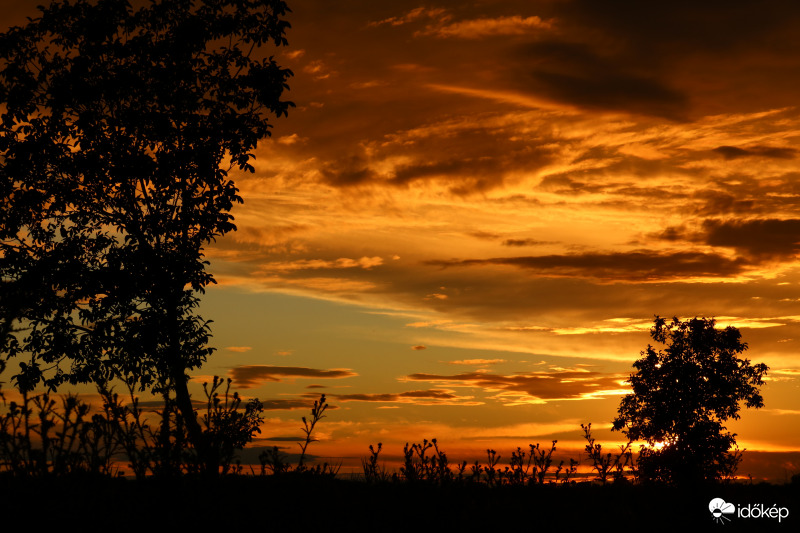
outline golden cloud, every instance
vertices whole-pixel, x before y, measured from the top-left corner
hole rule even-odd
[[[462,405],[469,406],[482,405],[484,402],[477,401],[473,400],[474,396],[462,396],[456,395],[452,390],[434,389],[428,390],[420,390],[397,393],[350,394],[330,394],[329,397],[340,402],[348,402],[352,401],[365,402],[397,403],[423,405]]]
[[[544,20],[538,16],[523,17],[518,15],[493,18],[480,18],[450,22],[442,20],[435,24],[428,25],[425,29],[416,32],[414,36],[432,36],[443,38],[480,39],[491,36],[504,35],[530,35],[533,30],[548,30],[552,28],[553,20]]]
[[[230,376],[239,388],[250,388],[255,387],[265,382],[279,382],[285,379],[301,378],[328,379],[341,379],[359,375],[349,369],[337,369],[325,370],[302,367],[293,367],[262,365],[244,365],[235,367],[230,370]]]
[[[448,385],[452,387],[477,387],[496,394],[492,398],[509,405],[518,405],[526,403],[542,403],[553,401],[594,399],[600,397],[620,395],[628,392],[628,388],[623,388],[623,382],[629,376],[618,374],[603,374],[583,369],[573,370],[563,370],[535,372],[522,372],[506,375],[483,372],[470,372],[451,375],[442,375],[423,373],[411,374],[403,379],[407,381],[420,381]]]
[[[449,361],[448,364],[455,365],[468,365],[466,366],[475,365],[491,365],[503,363],[508,361],[504,359],[468,359],[464,360]]]

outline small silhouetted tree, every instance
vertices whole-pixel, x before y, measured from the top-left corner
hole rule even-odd
[[[647,442],[639,457],[639,474],[641,479],[674,483],[717,480],[732,475],[742,454],[730,451],[735,445],[735,435],[727,431],[723,424],[727,419],[739,419],[740,401],[747,407],[763,407],[763,400],[759,391],[768,368],[765,364],[752,365],[749,360],[738,357],[747,349],[737,328],[716,329],[714,319],[696,318],[682,322],[674,317],[671,323],[657,316],[651,331],[652,338],[667,348],[656,351],[650,344],[633,366],[637,370],[629,379],[633,392],[623,397],[612,429],[623,431],[631,441]]]
[[[133,7],[125,0],[53,1],[37,18],[0,34],[0,356],[20,361],[13,381],[24,391],[41,384],[53,389],[66,382],[107,384],[116,378],[159,393],[176,405],[196,449],[207,448],[187,389],[187,371],[199,366],[210,355],[208,323],[197,314],[198,296],[214,279],[206,269],[203,247],[235,228],[229,210],[242,199],[228,173],[233,168],[252,172],[253,148],[270,133],[269,117],[285,115],[291,103],[280,99],[291,73],[262,53],[267,44],[285,45],[287,4],[279,0],[150,0]]]

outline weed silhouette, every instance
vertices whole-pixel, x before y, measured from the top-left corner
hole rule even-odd
[[[620,446],[620,453],[616,454],[609,452],[604,454],[602,450],[602,445],[596,443],[594,438],[591,434],[591,423],[585,425],[581,423],[581,427],[584,432],[584,437],[587,441],[585,449],[592,464],[593,470],[597,472],[597,478],[604,486],[610,477],[615,481],[619,481],[625,479],[626,472],[635,476],[636,472],[630,442]]]
[[[379,455],[382,449],[382,443],[378,442],[377,449],[370,445],[369,444],[370,456],[361,460],[364,478],[367,483],[382,483],[388,481],[391,477],[384,466],[378,464]]]
[[[301,452],[297,465],[293,467],[288,461],[288,457],[276,446],[261,453],[259,459],[261,467],[260,474],[265,475],[269,474],[280,476],[291,474],[297,475],[301,474],[318,477],[335,477],[340,469],[341,463],[334,465],[325,462],[309,467],[306,463],[306,457],[308,446],[318,440],[312,435],[317,423],[325,417],[324,413],[328,407],[325,394],[322,394],[319,400],[315,401],[311,411],[311,418],[302,417],[303,426],[301,430],[305,433],[305,440],[299,444]]]

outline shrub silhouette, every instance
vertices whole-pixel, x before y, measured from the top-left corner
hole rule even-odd
[[[584,432],[584,437],[587,442],[585,449],[589,459],[592,463],[592,469],[597,472],[597,480],[605,485],[610,477],[615,481],[626,479],[626,473],[636,476],[638,472],[633,457],[633,453],[631,449],[631,442],[620,446],[620,451],[617,455],[610,452],[603,453],[602,444],[597,444],[594,438],[591,434],[591,423],[585,425],[581,423],[581,427]]]
[[[229,395],[232,379],[225,380],[224,402],[220,397],[218,390],[223,384],[223,380],[215,376],[209,390],[207,382],[203,384],[204,391],[207,397],[207,409],[202,418],[202,423],[209,447],[209,451],[204,468],[214,471],[220,468],[222,474],[228,473],[234,460],[236,451],[241,449],[252,440],[255,433],[260,433],[261,417],[263,406],[259,400],[255,399],[249,401],[242,410],[241,405],[242,401],[237,392]]]
[[[293,467],[289,463],[286,455],[276,446],[262,452],[259,456],[261,467],[260,475],[266,475],[268,471],[277,476],[288,474],[302,474],[311,476],[336,477],[341,465],[331,465],[326,462],[309,467],[306,463],[306,457],[308,446],[318,440],[312,435],[317,423],[325,417],[324,413],[328,407],[325,394],[322,394],[319,400],[315,400],[311,410],[311,418],[302,417],[303,426],[302,430],[305,434],[304,441],[298,444],[301,450],[297,465]]]
[[[114,460],[123,449],[120,442],[115,438],[115,429],[108,409],[89,417],[90,407],[75,395],[62,396],[59,401],[48,393],[31,396],[23,391],[21,404],[13,401],[7,404],[8,411],[0,418],[0,471],[14,475],[39,477],[81,474],[112,476],[120,471]]]
[[[361,460],[364,479],[367,483],[371,483],[386,482],[390,477],[384,466],[378,464],[379,455],[382,450],[382,443],[379,442],[376,449],[373,445],[369,444],[370,455],[368,458],[364,458]]]
[[[169,401],[156,413],[155,420],[148,419],[139,407],[138,399],[131,393],[131,403],[124,404],[118,394],[108,390],[101,390],[102,407],[92,415],[89,405],[75,395],[60,396],[60,401],[49,393],[33,395],[21,390],[21,402],[4,402],[8,411],[0,417],[0,471],[17,476],[43,476],[81,474],[111,477],[123,472],[121,466],[127,461],[136,479],[142,479],[149,474],[160,477],[205,473],[208,468],[215,468],[223,474],[241,470],[241,466],[233,467],[236,455],[260,430],[262,405],[253,399],[244,407],[237,393],[229,394],[231,381],[227,379],[227,386],[222,400],[217,390],[226,382],[215,376],[210,389],[204,384],[207,397],[207,409],[201,420],[204,436],[215,454],[213,463],[209,461],[209,454],[199,455],[188,441],[186,426],[179,411]]]
[[[390,474],[382,467],[378,466],[378,457],[383,445],[379,442],[377,450],[370,444],[370,456],[361,460],[365,480],[371,483],[379,481],[389,481],[436,485],[474,483],[481,483],[491,487],[540,485],[558,483],[568,483],[576,474],[579,461],[572,458],[561,460],[555,470],[551,472],[557,440],[552,441],[550,447],[541,447],[539,443],[529,445],[529,452],[519,447],[511,453],[508,466],[501,466],[502,455],[492,449],[487,449],[485,464],[476,459],[471,465],[466,460],[454,464],[449,462],[447,454],[440,448],[438,440],[434,438],[429,441],[425,439],[420,443],[405,444],[403,450],[403,461],[398,473]]]
[[[621,399],[618,417],[614,420],[613,429],[623,431],[631,441],[643,440],[647,443],[641,450],[638,463],[641,480],[680,483],[720,480],[733,475],[741,458],[735,443],[735,435],[725,431],[723,424],[727,419],[739,419],[740,401],[748,407],[762,408],[764,402],[758,390],[769,367],[763,364],[751,365],[749,360],[737,357],[747,349],[737,328],[715,329],[715,319],[696,318],[682,322],[675,317],[670,324],[664,318],[656,317],[651,332],[653,340],[666,345],[666,350],[656,351],[650,344],[633,366],[637,371],[628,378],[634,392]]]

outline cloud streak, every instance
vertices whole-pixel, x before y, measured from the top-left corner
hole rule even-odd
[[[353,377],[359,375],[349,369],[336,369],[326,370],[303,367],[297,367],[262,365],[244,365],[235,367],[230,370],[230,376],[238,388],[252,388],[267,382],[280,382],[286,379],[308,378],[317,379],[339,379]]]
[[[517,405],[529,403],[543,403],[555,401],[596,399],[601,397],[625,394],[629,390],[622,383],[627,376],[602,374],[598,372],[565,370],[545,372],[523,372],[505,375],[486,372],[470,372],[451,375],[443,375],[423,373],[417,373],[406,376],[405,380],[429,382],[455,387],[477,387],[494,394],[493,398],[507,405]]]
[[[779,159],[794,159],[797,155],[797,150],[787,147],[759,146],[744,147],[726,146],[719,146],[713,150],[718,153],[728,160],[752,157],[759,157]]]
[[[438,389],[430,389],[428,390],[419,390],[396,393],[348,394],[329,394],[331,398],[339,402],[367,402],[390,403],[424,405],[451,405],[474,406],[481,405],[485,402],[475,401],[473,396],[459,396],[450,390]]]
[[[550,30],[553,26],[553,20],[544,20],[540,17],[536,16],[523,17],[518,15],[493,18],[480,18],[450,22],[446,22],[447,19],[441,20],[436,24],[428,25],[425,29],[416,32],[414,36],[433,36],[441,38],[480,39],[492,36],[515,35],[527,35],[536,31]]]
[[[526,270],[538,276],[588,278],[609,282],[624,282],[628,283],[655,282],[700,278],[726,277],[744,273],[749,263],[741,259],[732,259],[721,255],[696,252],[657,252],[644,250],[644,251],[513,257],[503,257],[483,259],[431,260],[427,264],[444,268],[451,267],[511,266]]]
[[[686,226],[670,227],[655,235],[663,240],[675,241],[683,239],[692,242],[701,242],[710,246],[731,248],[755,261],[781,259],[785,261],[793,260],[800,250],[800,219],[706,219],[702,221],[699,230],[690,230]]]

